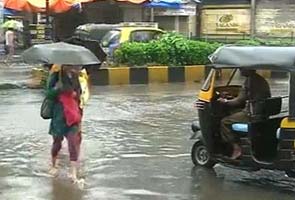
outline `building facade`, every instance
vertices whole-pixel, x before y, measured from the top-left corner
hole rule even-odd
[[[224,37],[239,38],[251,36],[265,37],[291,37],[293,38],[295,30],[295,0],[219,0],[204,0],[201,12],[201,33],[202,37]]]
[[[256,18],[255,22],[256,24],[255,35],[263,37],[293,37],[295,30],[295,0],[278,0],[280,1],[272,0],[256,0]]]
[[[132,22],[147,22],[152,21],[158,23],[160,28],[169,31],[175,31],[181,33],[185,35],[195,35],[196,31],[196,4],[188,0],[183,0],[183,5],[181,9],[157,8],[147,8],[143,5],[139,5],[133,4],[127,2],[105,1],[99,1],[94,3],[90,3],[85,6],[86,20],[89,23],[109,23]]]

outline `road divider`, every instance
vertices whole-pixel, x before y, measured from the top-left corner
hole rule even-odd
[[[136,84],[142,84],[163,83],[186,82],[201,82],[205,77],[209,70],[205,70],[205,65],[195,65],[193,66],[184,66],[176,67],[160,66],[138,67],[114,67],[110,68],[92,69],[88,70],[90,79],[92,85],[113,85]],[[40,82],[44,78],[47,73],[43,68],[33,68],[32,75],[34,82]],[[229,78],[230,74],[229,70],[225,70],[220,73],[221,74],[220,78],[225,79]],[[271,78],[271,71],[259,71],[259,73],[266,78]]]
[[[93,69],[89,71],[90,75],[91,83],[94,85],[110,85],[133,84],[145,84],[158,83],[181,82],[199,82],[204,79],[205,74],[204,65],[198,65],[194,66],[172,67],[164,66],[160,66],[138,67],[120,67],[100,69],[98,70]]]

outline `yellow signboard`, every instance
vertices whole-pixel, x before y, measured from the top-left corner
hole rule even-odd
[[[45,39],[45,24],[30,24],[30,30],[31,38],[31,42],[34,44],[40,43],[44,43]]]
[[[250,34],[250,9],[204,9],[202,12],[202,23],[201,30],[202,34],[209,34],[207,35],[214,34],[218,35],[235,34]]]

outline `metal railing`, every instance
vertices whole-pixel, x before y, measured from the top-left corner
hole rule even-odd
[[[201,37],[195,36],[188,36],[188,38],[194,40],[210,42],[214,42],[231,43],[243,40],[251,40],[249,39],[260,41],[279,41],[294,42],[295,44],[295,34],[292,30],[290,33],[285,35],[286,36],[277,36],[257,35],[253,37],[252,37],[248,34],[242,34],[236,35],[238,34],[217,35],[219,34],[202,35]]]

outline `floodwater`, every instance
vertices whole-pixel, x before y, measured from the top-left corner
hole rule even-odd
[[[28,70],[21,67],[16,69],[0,69],[0,85],[11,83],[18,86],[13,89],[0,89],[0,199],[7,200],[27,199],[32,200],[67,200],[93,199],[152,200],[179,200],[183,199],[206,200],[216,199],[221,200],[290,200],[295,198],[295,179],[287,178],[283,172],[265,170],[257,172],[247,172],[218,165],[213,170],[207,170],[200,167],[194,167],[190,159],[190,149],[194,141],[189,141],[190,133],[190,124],[197,116],[193,103],[200,84],[174,84],[92,87],[92,96],[86,108],[83,123],[83,139],[81,161],[81,175],[85,180],[86,184],[84,189],[80,189],[67,179],[68,161],[68,155],[65,143],[60,156],[61,171],[57,178],[50,177],[48,173],[50,157],[51,137],[47,134],[49,121],[43,120],[39,117],[39,109],[43,96],[42,91],[26,89],[20,87],[28,77]],[[281,83],[280,89],[286,87],[285,83]]]

